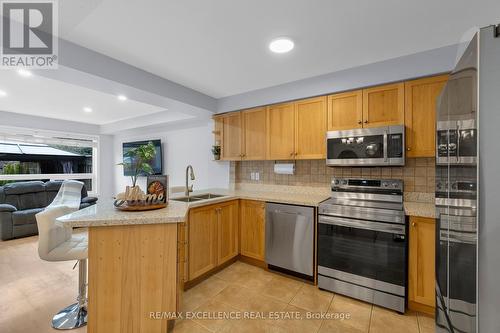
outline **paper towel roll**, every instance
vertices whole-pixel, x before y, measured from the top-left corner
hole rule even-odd
[[[293,163],[275,163],[274,166],[274,173],[279,174],[287,174],[291,175],[294,174],[294,170],[295,164]]]

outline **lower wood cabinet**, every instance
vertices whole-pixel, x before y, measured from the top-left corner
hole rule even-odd
[[[435,219],[430,218],[414,217],[410,217],[409,238],[409,308],[418,311],[434,314],[435,302]]]
[[[241,200],[240,207],[240,253],[242,255],[263,261],[265,260],[265,202],[248,200]]]
[[[188,275],[187,280],[192,280],[211,270],[238,255],[238,200],[234,200],[227,202],[191,209],[189,213],[188,230]]]

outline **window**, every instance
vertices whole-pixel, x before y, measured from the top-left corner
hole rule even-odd
[[[88,191],[93,195],[97,195],[97,159],[98,137],[90,136],[82,136],[40,131],[33,131],[29,132],[17,130],[0,128],[0,185],[12,182],[35,180],[40,180],[44,181],[74,179],[84,182]]]

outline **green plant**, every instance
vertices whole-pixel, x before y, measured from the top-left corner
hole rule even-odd
[[[131,180],[132,178],[132,184],[135,188],[138,177],[141,173],[150,174],[154,172],[149,162],[155,157],[156,153],[155,147],[151,141],[147,145],[143,145],[130,149],[124,153],[124,162],[119,164],[132,171]]]
[[[213,145],[211,150],[213,155],[216,156],[220,155],[221,149],[222,148],[218,145]]]

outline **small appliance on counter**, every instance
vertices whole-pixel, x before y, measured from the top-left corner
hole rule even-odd
[[[326,164],[329,166],[360,166],[364,165],[371,166],[403,166],[405,163],[405,132],[404,125],[396,125],[383,127],[356,129],[351,130],[331,131],[327,132],[327,154]]]
[[[403,206],[403,180],[386,180],[333,178],[331,183],[332,193],[331,198],[320,204],[319,208],[317,252],[318,260],[318,284],[319,288],[345,295],[404,313],[406,304],[407,266],[407,228]]]

